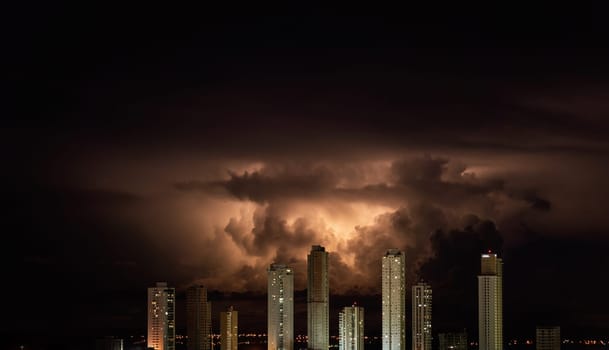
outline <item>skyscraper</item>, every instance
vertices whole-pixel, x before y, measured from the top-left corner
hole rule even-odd
[[[412,287],[412,350],[431,350],[432,340],[432,334],[431,330],[432,324],[432,291],[431,286],[423,282],[420,282]]]
[[[364,308],[354,305],[349,307],[344,307],[339,314],[339,350],[364,350]]]
[[[313,245],[310,253],[307,257],[308,275],[307,295],[308,325],[308,349],[317,350],[327,350],[329,346],[329,302],[328,265],[328,254],[323,246]]]
[[[234,310],[231,305],[225,312],[221,312],[220,316],[221,346],[221,350],[238,350],[238,312]]]
[[[462,332],[439,333],[439,350],[468,350],[467,338],[467,334],[465,330]]]
[[[157,350],[175,350],[175,288],[167,288],[167,283],[162,282],[158,282],[155,287],[148,288],[148,316],[147,339],[147,347]]]
[[[278,264],[271,264],[268,270],[268,298],[267,302],[268,308],[268,330],[267,334],[268,338],[267,344],[268,350],[293,350],[294,341],[293,324],[294,313],[293,308],[293,272],[291,268],[286,265]]]
[[[405,340],[405,331],[406,327],[405,316],[405,257],[403,253],[397,249],[389,249],[382,259],[382,345],[383,350],[404,350],[406,345]]]
[[[188,350],[211,350],[211,304],[207,299],[207,290],[204,286],[196,285],[188,288],[186,292],[187,324],[188,346]]]
[[[503,350],[503,321],[502,280],[502,259],[498,258],[496,254],[481,254],[481,273],[478,277],[479,327],[479,350]]]
[[[536,350],[560,350],[561,344],[560,327],[556,326],[550,327],[542,327],[538,326],[536,329]]]

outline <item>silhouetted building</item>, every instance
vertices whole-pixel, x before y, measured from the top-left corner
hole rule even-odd
[[[123,339],[113,338],[115,337],[105,337],[107,338],[97,339],[96,342],[96,350],[123,350]]]
[[[431,286],[423,282],[420,282],[412,287],[412,350],[431,350],[432,342],[432,291]]]
[[[544,326],[545,327],[538,326],[536,329],[536,350],[560,350],[561,344],[560,327],[556,326],[550,326],[552,327]]]
[[[339,350],[364,350],[364,308],[353,305],[352,306],[343,308],[339,314]]]
[[[207,290],[204,286],[196,285],[188,288],[186,292],[187,325],[188,345],[188,350],[211,350],[211,304],[207,298]]]
[[[329,294],[328,271],[328,254],[323,246],[313,245],[310,253],[307,257],[307,267],[308,271],[307,290],[308,342],[308,349],[317,350],[327,350],[329,346]]]
[[[267,346],[268,350],[293,350],[294,342],[294,337],[293,324],[294,320],[293,299],[293,272],[291,268],[286,265],[278,264],[271,264],[268,270],[268,291],[267,302],[268,310],[267,315],[268,319]]]
[[[405,257],[403,253],[397,249],[389,249],[382,259],[382,350],[404,350],[406,345],[405,332],[406,328],[405,315]]]
[[[167,287],[167,283],[162,282],[158,282],[155,287],[148,288],[148,316],[147,339],[147,346],[156,350],[175,350],[175,289]]]
[[[221,350],[238,350],[238,312],[234,310],[231,305],[225,312],[221,312],[220,316],[221,346]]]
[[[455,332],[439,333],[438,338],[439,336],[439,350],[468,350],[467,338],[467,334],[464,330],[463,332]]]
[[[503,315],[502,280],[503,270],[502,259],[498,258],[496,254],[481,254],[481,273],[478,277],[478,299],[479,304],[478,308],[479,326],[479,350],[503,350]]]

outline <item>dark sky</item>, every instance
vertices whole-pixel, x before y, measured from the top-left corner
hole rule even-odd
[[[240,15],[214,9],[178,13],[159,9],[57,8],[15,9],[3,32],[3,65],[7,83],[0,144],[3,163],[4,240],[2,297],[6,300],[1,328],[12,334],[144,333],[146,287],[165,279],[181,293],[190,284],[203,283],[213,291],[214,315],[231,302],[239,308],[242,330],[265,330],[265,269],[273,260],[292,264],[296,271],[298,333],[306,333],[304,295],[306,254],[312,244],[323,244],[331,253],[332,321],[339,308],[357,300],[366,307],[367,332],[380,333],[380,259],[385,249],[397,247],[407,252],[408,284],[422,277],[434,287],[434,329],[441,330],[468,328],[473,337],[476,330],[476,279],[481,251],[491,248],[502,253],[505,263],[505,317],[507,337],[531,336],[537,324],[560,324],[567,335],[607,334],[609,322],[609,223],[607,219],[609,165],[609,29],[600,9],[540,8],[525,9],[415,9],[385,12],[394,15],[338,16],[344,12],[301,9],[283,17],[257,7]]]

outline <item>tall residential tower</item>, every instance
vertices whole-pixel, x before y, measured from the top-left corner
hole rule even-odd
[[[344,307],[342,311],[339,314],[339,350],[364,350],[364,308],[354,305],[349,307]]]
[[[503,323],[502,272],[503,268],[502,259],[498,258],[496,254],[489,253],[481,255],[481,273],[478,277],[478,293],[479,343],[479,350],[503,350]]]
[[[188,350],[211,350],[211,304],[207,299],[207,290],[204,286],[196,285],[188,288],[186,292],[187,322]]]
[[[267,317],[268,335],[267,346],[268,350],[293,350],[294,343],[293,322],[294,317],[293,304],[293,270],[286,265],[278,264],[271,264],[268,270],[268,293],[267,304],[268,308]]]
[[[147,347],[156,350],[175,350],[175,289],[167,287],[167,283],[162,282],[158,282],[155,287],[148,288],[148,315],[147,338]]]
[[[307,257],[307,268],[308,272],[307,287],[308,343],[308,349],[313,350],[327,350],[329,346],[329,294],[328,271],[328,254],[323,246],[318,245],[314,245]]]
[[[405,257],[403,253],[397,249],[389,249],[382,259],[382,350],[405,350],[406,341],[405,336],[406,323],[405,320]]]
[[[432,340],[432,335],[431,331],[432,325],[432,291],[431,286],[423,282],[420,282],[412,287],[412,350],[431,350]]]
[[[221,346],[221,350],[238,350],[238,312],[234,310],[231,305],[225,312],[221,312],[220,316]]]

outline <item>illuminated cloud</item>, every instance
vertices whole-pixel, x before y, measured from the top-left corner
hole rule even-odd
[[[551,203],[532,190],[512,186],[497,174],[480,174],[460,160],[424,155],[383,162],[361,161],[350,163],[342,161],[299,164],[276,162],[264,163],[256,170],[237,173],[228,169],[226,179],[207,180],[185,180],[174,184],[179,198],[213,202],[233,203],[233,209],[218,211],[212,216],[201,206],[200,215],[216,223],[213,229],[216,236],[224,234],[222,240],[205,240],[205,245],[213,257],[218,250],[228,249],[222,274],[197,278],[213,288],[242,291],[246,288],[264,291],[264,269],[273,261],[290,263],[295,267],[297,288],[304,288],[306,254],[312,244],[324,244],[331,253],[332,265],[330,269],[333,293],[375,293],[379,292],[378,271],[381,256],[387,248],[397,247],[407,252],[409,280],[416,278],[419,266],[432,256],[432,236],[436,231],[462,228],[468,217],[480,217],[500,223],[516,221],[524,216],[549,211]],[[202,270],[213,270],[213,266],[200,265]],[[244,271],[256,272],[247,275]]]

